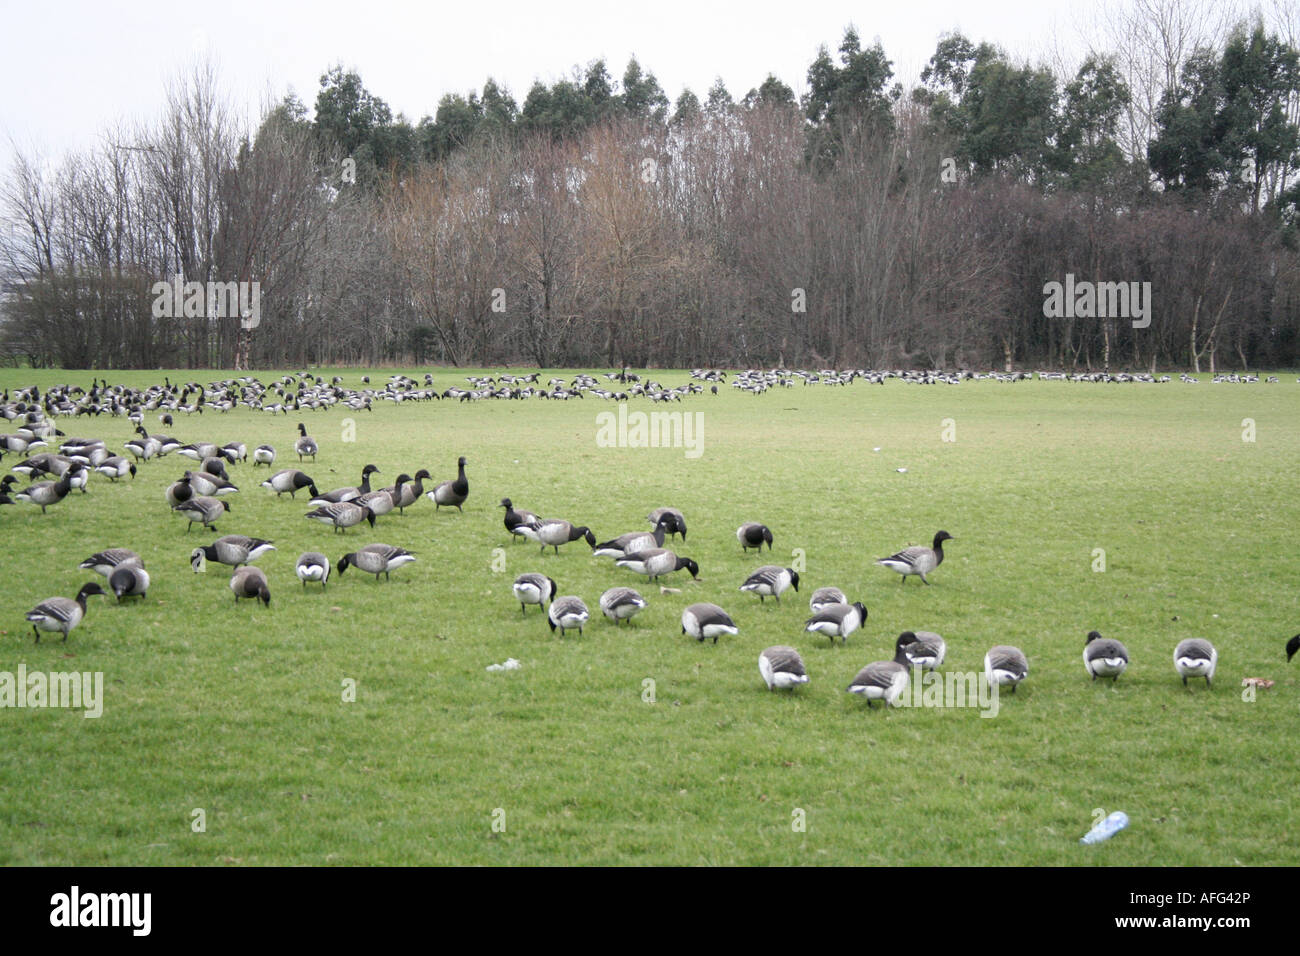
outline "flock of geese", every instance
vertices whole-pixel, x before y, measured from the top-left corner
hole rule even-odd
[[[92,472],[114,482],[135,477],[139,466],[175,453],[195,463],[165,490],[169,507],[188,523],[219,533],[217,523],[232,511],[227,496],[239,491],[226,469],[250,458],[244,443],[186,442],[145,431],[143,414],[154,411],[166,427],[178,413],[225,412],[239,404],[284,413],[343,405],[354,410],[369,409],[375,400],[407,401],[433,398],[528,397],[539,376],[470,377],[472,389],[437,391],[397,375],[382,389],[357,392],[308,374],[285,377],[268,388],[252,377],[218,383],[152,386],[141,391],[94,381],[89,391],[62,385],[41,396],[37,388],[0,396],[0,417],[22,424],[0,437],[0,454],[26,454],[0,481],[0,504],[29,503],[46,510],[86,487]],[[297,466],[275,471],[276,448],[264,444],[252,450],[252,469],[265,465],[270,473],[261,485],[279,497],[305,492],[311,509],[304,517],[329,526],[336,534],[410,507],[426,496],[438,508],[464,506],[469,494],[465,457],[458,458],[456,475],[426,491],[427,469],[398,474],[392,486],[371,487],[377,466],[365,465],[358,484],[321,493],[312,477]],[[650,531],[631,531],[601,543],[591,528],[520,509],[503,497],[504,527],[513,538],[538,544],[541,555],[580,540],[597,556],[652,583],[682,570],[698,578],[699,564],[664,545],[687,538],[687,520],[679,509],[661,506],[646,516]],[[90,596],[145,597],[152,581],[140,555],[126,548],[110,548],[87,557],[78,567],[104,576],[109,590],[88,581],[73,598],[48,597],[26,614],[38,644],[42,632],[68,635],[83,621]],[[934,670],[944,665],[948,645],[938,633],[906,630],[897,637],[892,659],[868,663],[845,688],[868,701],[896,705],[914,673]],[[252,563],[276,548],[270,540],[228,533],[190,551],[193,571],[204,571],[209,562],[230,567],[233,598],[271,603],[268,575]],[[413,552],[376,542],[343,555],[334,565],[321,551],[302,552],[294,567],[299,582],[327,587],[332,570],[341,576],[352,566],[378,579],[416,560]],[[562,594],[551,576],[531,571],[516,577],[511,590],[524,615],[530,605],[545,609],[550,631],[582,633],[591,613],[580,595]],[[793,372],[779,370],[737,372],[731,385],[755,392],[776,386],[846,384],[856,379],[882,383],[889,376],[924,385],[948,380],[933,373],[847,371]],[[827,585],[812,592],[803,632],[843,643],[867,623],[868,609]],[[102,439],[68,438],[52,424],[54,416],[127,415],[136,425],[136,437],[123,444],[127,456],[114,454]],[[955,539],[940,529],[929,544],[909,546],[874,563],[899,574],[901,585],[914,576],[924,585],[944,561],[944,543]],[[759,673],[769,690],[792,689],[810,682],[806,666],[797,648],[778,644],[760,652]],[[733,617],[717,603],[691,603],[680,613],[681,632],[701,643],[740,633]],[[1117,680],[1129,665],[1129,653],[1121,642],[1089,632],[1082,656],[1089,677]],[[1020,648],[998,644],[985,653],[982,673],[990,686],[1015,688],[1029,676],[1029,662]],[[800,574],[792,568],[764,564],[747,577],[737,590],[779,604],[787,590],[799,591]],[[1219,654],[1209,641],[1191,637],[1174,648],[1174,669],[1185,685],[1193,678],[1213,679]],[[596,602],[602,615],[616,625],[627,623],[650,604],[635,588],[618,584],[605,590]],[[658,401],[676,400],[705,388],[697,383],[668,390],[622,371],[604,377]],[[628,397],[628,393],[605,393],[593,376],[579,375],[571,382],[551,379],[544,397]],[[742,555],[772,547],[774,535],[762,522],[747,522],[735,530]],[[298,465],[316,461],[320,448],[301,421],[293,448]],[[716,391],[728,373],[697,369],[690,374]],[[1300,634],[1286,644],[1288,662],[1300,648]],[[16,474],[33,482],[18,491]],[[37,451],[58,440],[58,452]]]

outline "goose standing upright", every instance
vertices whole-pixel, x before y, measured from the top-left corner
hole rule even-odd
[[[73,478],[84,467],[77,463],[73,468],[69,468],[57,481],[44,481],[33,484],[23,490],[13,494],[15,500],[38,505],[44,515],[48,506],[56,504],[64,499],[73,488]]]
[[[429,495],[436,505],[436,510],[440,510],[442,506],[455,506],[458,510],[463,512],[462,506],[467,498],[469,491],[469,484],[465,474],[466,457],[462,456],[458,460],[458,476],[455,480],[445,481],[438,485]]]
[[[929,584],[926,574],[933,572],[942,562],[944,558],[942,543],[947,540],[954,540],[948,532],[940,530],[935,536],[931,547],[917,546],[908,547],[886,558],[879,559],[875,563],[889,568],[902,575],[900,583],[905,583],[908,576],[918,575],[925,584]]]
[[[316,442],[308,436],[304,424],[300,422],[298,425],[300,436],[295,443],[295,450],[301,461],[305,455],[312,457],[314,462],[318,451],[318,447]]]

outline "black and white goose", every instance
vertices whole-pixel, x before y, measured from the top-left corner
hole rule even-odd
[[[341,576],[349,566],[354,566],[363,571],[374,574],[377,581],[380,574],[384,575],[386,580],[390,580],[390,572],[416,560],[414,554],[402,548],[380,543],[368,545],[357,551],[344,555],[339,561],[337,567],[338,572]]]
[[[85,559],[78,565],[79,569],[91,570],[107,578],[118,567],[130,565],[144,567],[144,561],[136,552],[122,548],[111,548],[96,553]]]
[[[517,577],[513,584],[512,588],[515,598],[521,603],[521,613],[526,613],[526,606],[531,604],[541,606],[554,599],[557,588],[556,583],[550,577],[536,573],[526,573]]]
[[[1097,630],[1088,632],[1083,653],[1083,660],[1087,671],[1094,681],[1099,677],[1111,677],[1114,683],[1128,666],[1129,656],[1126,647],[1118,640],[1104,638]]]
[[[352,504],[366,507],[376,516],[386,515],[394,509],[403,492],[404,487],[411,479],[408,474],[403,473],[397,476],[395,485],[389,488],[377,489],[353,499]]]
[[[828,607],[837,604],[847,604],[847,598],[841,589],[834,587],[824,587],[818,589],[811,595],[809,603],[811,611],[815,614]]]
[[[79,464],[65,472],[57,481],[48,481],[38,482],[12,495],[15,500],[26,502],[39,506],[44,515],[48,506],[56,504],[64,499],[72,489],[74,476],[80,473],[83,467]]]
[[[106,595],[98,583],[88,582],[81,587],[75,599],[60,597],[47,598],[26,614],[26,620],[32,623],[35,639],[35,643],[39,643],[41,631],[63,633],[65,643],[69,632],[79,624],[83,618],[86,610],[86,597],[94,595]]]
[[[275,491],[278,497],[287,491],[292,497],[296,497],[296,491],[306,487],[313,498],[320,495],[312,478],[300,470],[294,469],[287,469],[274,473],[267,481],[262,482],[262,486]]]
[[[143,567],[136,565],[126,565],[115,568],[108,578],[109,588],[115,595],[119,604],[124,596],[138,596],[142,598],[147,598],[147,591],[150,585],[150,577],[148,573]]]
[[[432,477],[427,470],[422,468],[415,473],[414,478],[406,477],[406,483],[402,483],[400,475],[397,483],[392,488],[388,489],[400,514],[404,514],[404,508],[412,506],[423,494],[423,481]]]
[[[997,645],[990,649],[984,659],[985,678],[990,687],[1010,685],[1014,694],[1019,683],[1027,677],[1028,671],[1027,658],[1021,650],[1013,646]]]
[[[340,488],[312,498],[309,503],[320,506],[351,501],[371,491],[369,478],[371,474],[379,473],[379,469],[373,464],[367,464],[363,469],[359,485]]]
[[[1173,657],[1176,671],[1186,687],[1190,677],[1204,677],[1208,688],[1212,686],[1211,682],[1217,666],[1217,651],[1209,641],[1201,638],[1190,638],[1182,641],[1176,646]]]
[[[581,635],[583,631],[583,625],[589,620],[589,612],[584,602],[578,597],[570,595],[557,597],[552,601],[548,610],[548,622],[552,632],[559,628],[563,637],[567,629],[577,629]]]
[[[462,456],[458,460],[458,475],[456,479],[442,482],[432,491],[427,494],[435,503],[438,511],[443,506],[455,506],[459,511],[463,511],[462,506],[467,498],[469,491],[469,484],[465,474],[466,458]]]
[[[250,566],[246,566],[237,569],[232,576],[229,585],[233,593],[236,604],[242,598],[251,598],[257,600],[261,600],[264,605],[269,606],[271,599],[268,583],[265,573],[261,569]]]
[[[762,546],[765,542],[771,552],[773,540],[772,532],[764,525],[757,523],[747,523],[740,526],[735,534],[742,545],[742,551],[746,551],[751,548],[761,551]]]
[[[900,639],[896,644],[895,657],[891,660],[874,662],[867,665],[855,676],[846,690],[867,699],[869,708],[874,700],[882,700],[889,706],[896,706],[898,699],[906,688],[909,681],[909,673],[910,663],[907,657],[904,643]]]
[[[365,504],[358,503],[361,499],[354,501],[345,501],[323,505],[305,514],[306,518],[313,519],[332,526],[336,533],[345,533],[347,528],[367,520],[373,529],[375,522],[375,512]]]
[[[228,480],[204,471],[187,471],[184,476],[197,494],[215,497],[238,492],[239,488]]]
[[[253,453],[253,466],[264,465],[269,467],[274,464],[276,457],[276,451],[273,446],[264,444],[257,447]]]
[[[208,545],[195,548],[191,554],[192,569],[197,573],[203,570],[207,561],[213,561],[235,568],[256,560],[266,553],[276,550],[272,541],[240,535],[225,535]]]
[[[627,554],[663,546],[668,527],[671,519],[664,517],[652,532],[629,532],[609,541],[596,545],[593,549],[593,556],[623,557]]]
[[[311,456],[314,462],[318,451],[317,443],[311,438],[307,434],[304,423],[299,423],[298,428],[300,436],[295,443],[295,452],[299,455],[300,461],[306,456]]]
[[[188,519],[187,534],[195,522],[217,531],[215,523],[224,513],[231,510],[228,502],[214,497],[200,496],[195,496],[174,506],[172,509]]]
[[[780,645],[767,648],[761,652],[758,663],[760,674],[771,691],[793,687],[810,682],[804,663],[798,651],[792,647]]]
[[[121,456],[111,456],[104,459],[94,467],[95,471],[108,477],[113,481],[129,476],[134,479],[137,473],[136,465]]]
[[[926,574],[933,572],[942,562],[944,558],[942,543],[947,540],[954,540],[948,532],[940,530],[935,536],[931,547],[917,546],[908,547],[887,558],[880,559],[874,562],[902,574],[901,583],[905,584],[907,576],[918,575],[924,584],[929,584]]]
[[[537,541],[541,542],[541,554],[547,546],[553,547],[557,555],[559,546],[580,539],[585,539],[590,547],[595,547],[597,541],[594,534],[587,526],[576,526],[566,520],[558,519],[543,519],[531,526]]]
[[[647,521],[652,525],[657,525],[668,515],[668,520],[666,530],[670,537],[680,534],[684,542],[686,538],[687,529],[684,516],[680,510],[668,507],[662,507],[654,510],[647,517]]]
[[[680,557],[670,550],[659,548],[653,548],[627,554],[615,561],[616,565],[643,575],[654,581],[662,575],[684,569],[688,570],[693,579],[698,577],[699,566],[692,558]]]
[[[706,639],[711,639],[715,645],[722,634],[734,635],[738,633],[738,628],[728,614],[718,605],[710,603],[697,603],[689,606],[682,612],[681,619],[682,632],[702,643]]]
[[[304,552],[298,557],[295,568],[295,572],[305,588],[308,582],[320,582],[325,589],[331,569],[330,562],[324,554],[317,552]]]
[[[925,631],[904,631],[898,639],[903,647],[910,666],[919,667],[927,671],[933,670],[942,665],[946,655],[946,642],[938,633]]]
[[[648,606],[648,602],[636,591],[631,588],[618,586],[608,589],[601,596],[599,600],[599,606],[605,617],[616,624],[629,619]]]
[[[505,509],[504,526],[516,541],[523,539],[538,541],[536,529],[530,526],[537,524],[540,520],[536,514],[522,509],[516,509],[510,498],[504,498],[499,505]]]
[[[794,569],[777,566],[763,566],[750,575],[738,590],[757,594],[760,598],[760,603],[764,602],[766,596],[773,596],[779,604],[781,594],[792,586],[797,593],[799,582],[799,575]]]
[[[835,637],[840,637],[842,645],[847,642],[847,636],[863,626],[868,617],[868,611],[860,601],[851,605],[843,603],[827,605],[805,622],[805,632],[822,634],[830,639],[832,645]]]

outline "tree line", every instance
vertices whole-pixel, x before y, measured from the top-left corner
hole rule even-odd
[[[616,82],[602,60],[528,92],[521,105],[492,79],[477,93],[444,96],[433,114],[412,125],[341,66],[324,73],[312,114],[292,95],[265,112],[255,131],[241,131],[211,67],[202,67],[170,88],[160,119],[142,128],[105,130],[101,146],[51,165],[21,152],[0,188],[0,348],[11,361],[70,367],[293,367],[315,364],[734,366],[1131,367],[1300,366],[1300,262],[1296,237],[1300,181],[1300,65],[1294,5],[1233,22],[1198,0],[1137,0],[1115,10],[1108,39],[1070,66],[1017,63],[995,45],[946,34],[911,90],[897,82],[887,53],[849,27],[836,50],[817,50],[801,97],[772,74],[737,100],[719,80],[701,99],[686,89],[671,103],[653,73],[633,59]],[[155,285],[177,277],[196,282],[258,282],[261,324],[241,335],[239,318],[157,315]],[[1094,306],[1047,318],[1044,288],[1069,276],[1083,283],[1150,283],[1150,324]]]

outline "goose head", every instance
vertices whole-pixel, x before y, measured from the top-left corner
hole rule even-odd
[[[693,559],[682,557],[678,557],[677,569],[685,569],[689,571],[693,579],[698,578],[699,566]]]

